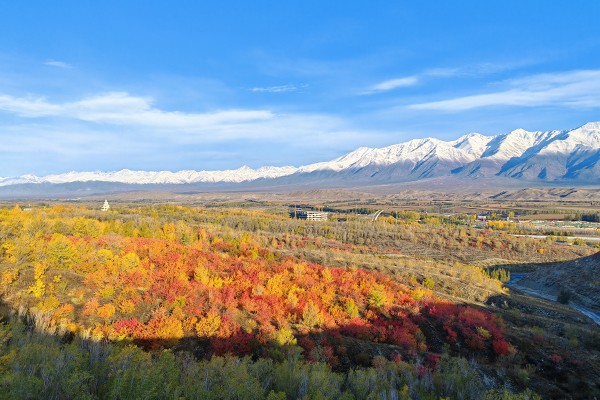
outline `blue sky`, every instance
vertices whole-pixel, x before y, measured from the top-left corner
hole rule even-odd
[[[449,141],[469,132],[498,135],[520,127],[530,130],[570,129],[600,118],[600,2],[594,0],[566,2],[532,1],[372,1],[212,1],[56,1],[4,2],[0,6],[0,177],[32,173],[39,175],[77,170],[116,170],[124,168],[145,170],[224,169],[270,165],[300,165],[332,159],[360,146],[379,147],[429,135]]]

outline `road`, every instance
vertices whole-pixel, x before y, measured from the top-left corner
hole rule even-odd
[[[528,294],[534,296],[546,299],[552,301],[557,302],[556,296],[545,294],[524,286],[518,285],[518,282],[522,280],[528,274],[522,273],[511,273],[511,280],[505,285],[507,286],[520,291]],[[569,303],[568,306],[578,311],[593,320],[596,324],[600,325],[600,314],[592,311],[582,306],[573,303]]]

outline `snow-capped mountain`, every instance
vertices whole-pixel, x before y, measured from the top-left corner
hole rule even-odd
[[[385,166],[400,163],[407,163],[415,166],[425,160],[435,157],[443,159],[449,162],[463,163],[473,161],[476,157],[475,152],[471,146],[465,144],[464,148],[459,147],[470,140],[466,136],[454,142],[445,142],[435,138],[416,139],[403,143],[381,148],[372,148],[362,147],[350,153],[330,162],[319,163],[299,168],[299,172],[310,172],[321,169],[327,169],[339,171],[346,169],[356,169],[374,165]]]
[[[0,178],[0,186],[12,186],[22,184],[71,184],[79,182],[103,182],[133,185],[167,185],[221,183],[239,184],[243,183],[266,182],[270,185],[318,182],[359,185],[416,181],[425,178],[453,176],[459,179],[480,179],[501,177],[528,182],[600,183],[600,122],[591,122],[573,130],[541,132],[531,132],[521,129],[495,136],[486,136],[476,133],[467,134],[453,141],[444,141],[434,138],[416,139],[382,148],[362,147],[331,161],[296,167],[291,166],[251,168],[244,166],[235,170],[213,171],[202,171],[188,170],[175,172],[163,171],[156,172],[123,170],[114,172],[74,172],[40,177],[32,175],[9,178]]]
[[[544,180],[569,179],[582,179],[594,181],[600,180],[600,130],[600,123],[596,122],[587,124],[577,129],[563,132],[551,132],[525,151],[519,158],[512,159],[505,163],[498,174],[514,178],[522,178],[528,180],[540,179]]]
[[[153,172],[149,171],[134,171],[126,169],[113,172],[70,172],[63,174],[49,175],[42,177],[31,175],[26,175],[14,178],[0,178],[0,186],[29,183],[48,183],[55,184],[79,182],[111,182],[131,184],[179,184],[224,182],[237,183],[265,178],[276,178],[294,173],[298,169],[290,166],[278,167],[262,167],[255,170],[247,166],[234,170],[212,171],[205,171],[185,170],[176,172],[164,171]]]

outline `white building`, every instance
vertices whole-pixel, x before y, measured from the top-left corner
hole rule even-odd
[[[110,206],[107,200],[106,199],[101,209],[103,211],[108,211],[110,208]]]
[[[296,210],[298,211],[294,211],[290,212],[290,215],[298,219],[312,220],[317,221],[327,220],[328,218],[328,214],[329,213],[325,212],[306,210]]]

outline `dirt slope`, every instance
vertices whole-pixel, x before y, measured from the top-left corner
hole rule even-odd
[[[600,310],[600,252],[593,255],[573,260],[558,263],[544,264],[539,266],[536,271],[531,273],[518,283],[520,285],[528,287],[548,294],[557,295],[563,290],[569,291],[572,295],[572,299],[574,302],[593,309]]]

